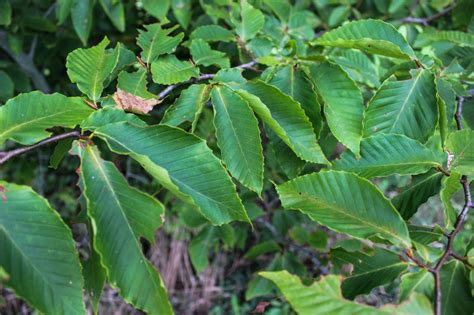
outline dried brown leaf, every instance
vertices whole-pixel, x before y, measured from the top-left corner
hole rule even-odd
[[[119,89],[114,93],[113,98],[118,108],[127,111],[140,114],[146,114],[152,110],[155,105],[156,105],[162,102],[158,99],[145,99],[141,97],[137,96]]]

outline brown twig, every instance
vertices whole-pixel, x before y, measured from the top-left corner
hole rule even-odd
[[[453,4],[441,11],[433,15],[426,17],[422,18],[414,17],[410,16],[403,19],[401,21],[405,23],[410,23],[421,24],[425,26],[428,26],[430,22],[439,18],[445,15],[451,11],[452,10],[453,10],[457,3],[453,3]]]
[[[467,257],[462,256],[457,254],[453,252],[450,255],[454,258],[465,264],[467,266],[471,268],[474,268],[474,266],[468,261]]]
[[[434,299],[435,315],[441,315],[442,305],[441,277],[440,273],[444,264],[450,256],[457,258],[457,255],[453,253],[453,245],[455,237],[461,230],[466,220],[469,209],[473,206],[469,181],[466,175],[462,175],[460,182],[463,188],[465,203],[455,222],[453,230],[446,236],[448,240],[444,252],[434,267],[431,271],[434,276],[435,282],[435,290]],[[462,111],[464,102],[464,98],[460,96],[458,103],[457,109],[455,114],[455,118],[458,130],[463,129],[462,118]]]
[[[25,153],[33,150],[37,148],[48,144],[53,143],[66,138],[75,137],[80,137],[80,131],[73,131],[67,132],[62,134],[56,135],[37,143],[36,144],[19,148],[9,151],[4,151],[0,152],[0,165],[4,164],[5,162],[14,157]]]

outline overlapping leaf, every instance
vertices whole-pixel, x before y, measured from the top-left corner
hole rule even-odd
[[[444,144],[448,135],[449,131],[453,129],[453,122],[454,114],[456,107],[455,100],[456,102],[456,97],[451,85],[446,79],[436,78],[435,81],[437,94],[436,92],[439,116],[439,125],[442,144]]]
[[[51,314],[86,314],[82,291],[83,283],[80,266],[71,232],[62,221],[58,213],[50,207],[49,203],[30,188],[0,181],[0,265],[9,275],[9,280],[4,283],[12,288],[18,296],[22,297],[42,313]]]
[[[191,43],[189,48],[192,56],[195,63],[199,65],[209,66],[214,65],[218,66],[221,68],[229,68],[230,62],[225,53],[215,50],[211,49],[210,45],[202,39],[194,39]]]
[[[236,36],[233,32],[222,27],[218,25],[206,25],[202,26],[196,27],[190,35],[190,39],[201,39],[207,42],[225,42],[234,41]]]
[[[340,248],[337,248],[330,251],[331,258],[334,264],[341,266],[348,264],[352,265],[353,269],[350,275],[343,280],[342,287],[342,292],[345,297],[353,300],[357,295],[369,293],[373,288],[390,283],[396,279],[399,275],[407,269],[408,264],[400,260],[399,254],[382,248],[376,248],[373,254],[369,255],[358,252],[348,252]]]
[[[353,172],[361,176],[369,178],[379,176],[386,176],[394,174],[406,175],[426,173],[429,169],[439,165],[435,154],[421,143],[402,135],[388,134],[379,134],[365,139],[361,142],[361,158],[358,159],[353,153],[349,152],[342,154],[341,159],[334,162],[334,169],[349,171]]]
[[[427,201],[430,197],[435,195],[439,192],[441,185],[441,181],[444,176],[441,172],[432,172],[422,175],[413,178],[412,184],[391,200],[393,205],[395,206],[405,220],[410,219],[416,212],[421,205]]]
[[[160,58],[156,61],[152,63],[151,68],[154,83],[155,82],[161,84],[166,84],[166,85],[179,83],[188,80],[193,77],[197,77],[199,74],[199,68],[195,67],[194,65],[187,61],[181,61],[173,55],[167,55]]]
[[[230,89],[224,86],[215,86],[210,94],[214,109],[214,123],[216,130],[217,143],[221,150],[223,160],[231,174],[244,185],[256,192],[260,195],[263,185],[263,159],[262,146],[260,140],[260,131],[258,126],[258,122],[246,101]]]
[[[461,180],[461,175],[453,171],[450,176],[442,179],[442,186],[440,194],[440,198],[443,203],[444,207],[443,206],[444,214],[444,222],[447,228],[452,228],[456,222],[457,216],[457,212],[453,205],[452,200],[453,196],[461,189],[460,178]]]
[[[474,131],[468,129],[464,129],[466,130],[457,131],[450,134],[447,139],[446,143],[446,147],[449,153],[453,155],[450,165],[450,167],[452,170],[464,175],[469,175],[474,174]]]
[[[433,134],[436,124],[438,116],[438,112],[436,98],[436,93],[432,74],[427,70],[421,70],[412,79],[401,81],[394,81],[390,78],[385,81],[370,101],[365,115],[364,124],[364,137],[379,133],[389,133],[402,134],[424,143]]]
[[[442,298],[441,302],[442,308],[442,314],[451,315],[468,315],[474,313],[474,300],[471,294],[471,288],[466,269],[463,263],[459,261],[453,260],[442,267],[440,279],[441,283]]]
[[[212,153],[204,141],[179,129],[164,125],[145,127],[141,127],[123,122],[103,126],[95,130],[94,134],[104,139],[112,150],[117,153],[129,155],[137,161],[164,186],[186,201],[194,203],[199,208],[203,215],[213,223],[219,225],[235,220],[248,221],[248,217],[244,208],[236,193],[234,186],[221,163]]]
[[[95,147],[81,143],[76,143],[76,150],[81,159],[80,173],[84,196],[87,202],[87,213],[93,223],[94,242],[93,246],[97,251],[104,266],[111,284],[119,288],[121,295],[135,306],[151,314],[173,314],[171,306],[167,298],[166,290],[160,276],[151,263],[147,261],[142,252],[139,242],[141,236],[153,242],[155,231],[163,220],[164,208],[158,200],[128,185],[125,179],[111,162],[102,160],[98,151]]]
[[[185,122],[190,122],[192,125],[192,131],[194,132],[198,119],[204,105],[209,99],[209,93],[211,89],[211,86],[203,84],[195,84],[184,90],[183,90],[174,104],[168,108],[161,122],[162,124],[166,124],[172,126],[178,126]]]
[[[158,56],[170,53],[174,51],[178,44],[183,40],[184,34],[180,33],[175,36],[169,36],[169,34],[175,30],[178,26],[172,27],[174,28],[163,29],[159,23],[148,25],[144,25],[146,31],[139,30],[139,35],[137,39],[137,45],[142,48],[141,58],[145,63],[149,64],[156,60]]]
[[[295,311],[300,315],[327,314],[356,314],[360,315],[405,314],[420,314],[427,315],[432,313],[430,302],[426,297],[419,295],[414,296],[409,302],[397,306],[387,305],[379,309],[344,299],[342,295],[340,285],[342,280],[340,276],[331,275],[324,277],[308,286],[303,285],[300,279],[296,276],[292,275],[286,271],[278,271],[274,272],[260,272],[259,274],[275,283]]]
[[[331,63],[325,62],[318,65],[313,65],[309,67],[309,72],[314,83],[317,92],[323,101],[324,111],[328,124],[335,137],[357,155],[359,155],[359,147],[362,136],[362,124],[364,112],[363,100],[361,92],[356,85],[342,69],[340,66]]]
[[[321,164],[328,163],[318,143],[311,123],[298,102],[295,101],[290,97],[282,93],[279,89],[260,81],[246,83],[239,86],[237,93],[243,97],[249,104],[257,115],[302,159],[312,162]]]
[[[379,20],[362,20],[349,22],[338,28],[330,31],[314,41],[313,44],[325,46],[347,48],[355,48],[369,53],[405,59],[415,59],[415,55],[413,50],[408,44],[405,39],[392,25]]]
[[[336,231],[348,234],[357,238],[366,239],[374,236],[378,236],[388,240],[396,245],[407,247],[411,244],[406,224],[393,206],[371,182],[351,173],[336,171],[324,171],[322,172],[301,176],[283,184],[277,186],[277,190],[283,205],[285,209],[297,209],[306,214],[312,219]]]
[[[240,3],[240,21],[234,20],[233,22],[235,26],[237,35],[238,34],[242,41],[246,42],[254,37],[263,27],[265,22],[265,18],[261,11],[255,8],[246,1],[248,0],[241,0]]]
[[[66,64],[67,72],[71,82],[76,83],[80,91],[87,95],[95,104],[100,97],[104,88],[104,83],[114,69],[118,62],[119,54],[119,50],[115,49],[110,52],[105,49],[109,43],[109,39],[105,38],[96,46],[85,49],[80,48],[75,50],[68,55]]]
[[[25,145],[34,143],[48,137],[52,133],[44,129],[51,128],[57,126],[67,127],[71,128],[77,125],[93,111],[84,101],[77,97],[67,97],[57,93],[49,95],[37,91],[23,94],[22,94],[8,101],[4,106],[0,107],[0,144],[3,144],[6,140],[10,139]]]
[[[317,96],[312,83],[304,71],[291,65],[286,65],[277,69],[271,78],[268,83],[277,87],[284,93],[290,96],[300,104],[312,124],[316,134],[319,134],[322,128],[321,107],[317,99]]]

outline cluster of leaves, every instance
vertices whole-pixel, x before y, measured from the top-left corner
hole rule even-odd
[[[154,233],[163,223],[168,207],[179,217],[180,223],[196,233],[189,243],[190,258],[197,273],[208,267],[210,254],[221,242],[229,250],[244,250],[252,228],[263,225],[270,234],[244,253],[249,261],[274,253],[271,263],[248,283],[247,300],[274,293],[275,284],[297,313],[424,314],[471,314],[474,310],[471,292],[474,242],[457,237],[472,205],[469,182],[474,174],[474,105],[471,99],[474,41],[471,1],[438,1],[417,7],[421,15],[435,14],[454,23],[455,30],[440,30],[426,26],[430,17],[417,24],[402,19],[411,9],[409,1],[351,3],[337,5],[329,1],[243,0],[163,1],[142,0],[143,9],[160,21],[139,28],[134,52],[118,41],[113,47],[106,36],[95,46],[73,50],[67,55],[66,69],[78,97],[32,91],[9,99],[0,109],[0,146],[16,143],[32,148],[60,139],[51,161],[56,168],[68,152],[81,163],[78,169],[81,211],[74,219],[87,226],[90,251],[85,259],[79,259],[71,231],[47,200],[27,186],[0,180],[0,280],[41,312],[49,314],[85,314],[84,291],[89,295],[92,308],[96,310],[105,282],[118,289],[125,301],[150,314],[173,314],[162,278],[143,253],[142,240],[154,243]],[[85,45],[89,39],[95,1],[62,1],[57,2],[59,26],[71,16],[74,30]],[[134,161],[164,189],[162,200],[129,184],[117,165],[101,156],[124,156]],[[355,298],[399,280],[399,302],[378,308],[354,302]],[[438,193],[443,204],[442,221],[432,226],[418,224],[414,217],[422,204]],[[125,31],[125,2],[100,0],[100,6],[118,31]],[[314,273],[285,250],[287,232],[298,249],[315,250],[325,255],[311,260]],[[378,185],[381,178],[406,175],[412,179],[396,196],[386,196]],[[11,25],[12,1],[0,0],[0,25]],[[0,71],[0,82],[9,82],[7,100],[17,84],[6,71]],[[345,242],[327,245],[327,232],[346,235]],[[457,210],[452,200],[463,189],[466,197],[464,208]],[[390,15],[393,23],[364,18],[363,12],[374,12],[374,18]],[[24,151],[1,151],[1,164]],[[315,275],[325,275],[332,265],[330,274],[304,286]],[[323,33],[314,33],[317,28],[328,29]],[[200,17],[192,24],[192,13]]]

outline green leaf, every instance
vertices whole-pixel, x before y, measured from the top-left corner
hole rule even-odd
[[[204,106],[209,99],[209,93],[211,89],[211,85],[201,84],[194,84],[182,91],[175,103],[167,109],[161,122],[163,124],[174,126],[178,126],[185,122],[190,122],[192,125],[192,132],[194,132],[199,116]]]
[[[309,73],[315,85],[317,93],[323,101],[324,113],[331,131],[337,139],[358,156],[360,148],[359,148],[362,135],[362,124],[364,112],[363,98],[360,90],[344,70],[340,66],[327,62],[316,65],[309,66]]]
[[[2,87],[0,90],[0,102],[4,102],[13,97],[15,88],[13,80],[10,77],[5,71],[0,70],[0,86]]]
[[[240,85],[236,92],[244,99],[248,102],[250,106],[259,117],[289,146],[300,158],[311,162],[323,164],[328,163],[318,143],[311,124],[300,105],[290,97],[284,94],[278,89],[261,81],[256,81]]]
[[[281,250],[281,248],[278,244],[278,243],[272,240],[268,241],[265,241],[257,244],[253,246],[246,252],[244,257],[247,259],[254,259],[262,255],[274,252],[277,252]]]
[[[451,315],[466,315],[473,314],[474,310],[474,300],[471,294],[471,289],[469,279],[463,263],[455,260],[453,260],[442,267],[440,274],[442,298],[441,302],[442,308],[442,314]]]
[[[205,25],[197,27],[191,32],[190,36],[190,40],[201,39],[207,42],[228,42],[235,41],[235,35],[233,32],[218,25]]]
[[[352,49],[348,49],[346,50],[340,50],[336,56],[331,57],[331,61],[332,60],[343,68],[349,75],[353,80],[366,84],[371,87],[379,88],[380,84],[378,72],[379,72],[378,68],[370,58],[364,53],[360,51]]]
[[[184,35],[183,33],[179,33],[178,35],[174,36],[167,36],[172,32],[179,26],[177,26],[167,29],[163,29],[159,23],[144,26],[147,31],[139,30],[139,34],[137,40],[137,45],[142,48],[141,57],[143,61],[147,64],[149,64],[156,60],[156,58],[162,55],[172,53],[183,39]]]
[[[285,142],[273,131],[267,127],[265,127],[265,132],[269,141],[271,150],[276,161],[278,165],[286,176],[290,179],[295,177],[299,175],[305,166],[306,162],[299,158]],[[266,153],[270,155],[270,152]]]
[[[347,234],[357,238],[364,239],[376,236],[386,239],[396,245],[409,248],[411,244],[406,224],[388,199],[369,181],[354,174],[337,171],[325,171],[301,176],[276,187],[284,208],[289,209],[297,209],[306,214],[315,221],[335,231]]]
[[[242,84],[246,82],[247,81],[242,75],[243,69],[239,68],[228,68],[226,69],[222,69],[218,71],[212,79],[213,82],[226,83],[238,83]]]
[[[174,84],[186,81],[193,77],[198,77],[200,72],[199,73],[199,68],[196,67],[191,63],[187,61],[182,61],[178,60],[176,56],[172,55],[168,55],[161,57],[156,61],[152,63],[151,68],[153,79],[155,83],[169,85]]]
[[[122,2],[122,0],[99,0],[100,4],[102,7],[104,11],[111,21],[114,26],[121,32],[125,32],[125,21],[124,6]]]
[[[230,89],[224,86],[216,86],[212,89],[211,98],[214,109],[214,123],[216,130],[217,143],[221,151],[223,160],[232,176],[244,185],[260,195],[263,187],[263,155],[258,122],[246,101]]]
[[[449,131],[453,129],[452,127],[454,114],[456,107],[456,96],[454,91],[449,81],[439,78],[435,78],[436,90],[436,94],[438,107],[439,117],[439,123],[440,133],[443,146],[446,141]]]
[[[285,0],[264,0],[265,5],[269,7],[278,17],[282,22],[284,22],[288,23],[292,9],[290,2]]]
[[[58,19],[58,25],[62,25],[69,16],[70,15],[74,0],[58,0],[56,3],[56,15]]]
[[[12,9],[9,0],[0,0],[0,25],[5,26],[11,25],[9,24],[11,23]]]
[[[98,151],[94,146],[79,142],[75,148],[81,159],[80,175],[83,186],[83,194],[87,202],[87,213],[92,223],[94,236],[93,245],[99,254],[102,264],[106,269],[108,278],[112,285],[120,289],[120,293],[126,301],[150,314],[173,314],[171,306],[167,298],[166,290],[160,276],[151,263],[144,257],[139,241],[141,236],[153,242],[154,238],[154,232],[163,221],[164,207],[158,200],[130,186],[125,179],[116,168],[113,163],[102,160]]]
[[[238,35],[243,42],[246,42],[255,37],[255,36],[263,27],[265,22],[265,18],[261,11],[255,8],[251,5],[245,0],[239,1],[240,7],[240,22],[234,19],[233,23],[235,26],[235,30]]]
[[[334,30],[327,32],[319,38],[313,41],[311,44],[325,46],[358,49],[368,53],[381,55],[405,59],[416,59],[414,51],[408,44],[405,39],[392,25],[379,20],[362,20],[349,22]]]
[[[432,73],[427,70],[421,70],[412,79],[401,81],[394,81],[389,78],[382,85],[370,101],[365,114],[364,125],[364,137],[379,133],[389,133],[402,134],[419,141],[425,143],[433,133],[437,123],[438,115],[438,111],[436,99],[436,93]]]
[[[354,299],[357,295],[370,293],[373,288],[393,282],[401,273],[407,270],[408,264],[400,260],[399,254],[382,248],[375,248],[373,254],[369,255],[358,252],[348,252],[340,248],[331,250],[330,255],[334,264],[341,266],[346,264],[350,264],[354,267],[349,276],[345,278],[342,284],[342,291],[345,298]]]
[[[85,47],[88,41],[89,36],[91,31],[93,19],[93,14],[94,0],[73,0],[71,11],[71,15],[74,29],[76,33],[79,37]]]
[[[342,154],[341,159],[334,162],[334,169],[353,172],[361,176],[368,178],[380,176],[388,176],[393,174],[408,175],[425,173],[430,169],[439,165],[435,154],[421,143],[402,135],[388,134],[378,134],[362,140],[360,153],[362,157],[358,159],[352,152],[346,152]]]
[[[434,29],[426,29],[426,31],[420,34],[416,41],[415,45],[420,46],[422,45],[427,46],[433,42],[449,42],[464,46],[470,47],[474,47],[474,35],[469,33],[458,31],[438,31]]]
[[[0,107],[0,145],[9,139],[25,145],[32,144],[46,138],[52,133],[44,130],[57,126],[73,128],[94,111],[78,97],[67,97],[58,93],[46,95],[38,91],[34,91],[26,94],[22,94],[8,101],[4,106]]]
[[[287,65],[278,68],[271,78],[268,83],[280,89],[284,93],[290,96],[301,105],[313,126],[315,132],[318,136],[322,127],[321,107],[317,99],[317,96],[312,83],[304,71],[291,65]]]
[[[83,283],[79,261],[71,231],[65,225],[56,211],[51,207],[47,201],[27,186],[21,186],[0,181],[0,250],[0,265],[9,275],[9,280],[4,283],[14,289],[16,294],[23,298],[40,312],[48,314],[86,314],[82,292]]]
[[[106,107],[96,111],[81,123],[81,128],[85,130],[94,130],[100,127],[117,122],[128,122],[134,125],[141,126],[146,126],[148,125],[134,114],[128,114],[121,110],[114,107]]]
[[[196,39],[192,40],[189,48],[193,59],[196,64],[199,65],[209,66],[214,65],[218,66],[221,68],[230,68],[230,62],[225,53],[215,50],[211,49],[210,45],[202,39]]]
[[[444,176],[441,172],[430,172],[426,174],[414,177],[410,186],[405,189],[391,200],[393,205],[394,205],[405,220],[410,219],[416,212],[421,205],[427,201],[430,197],[435,195],[439,192],[441,185],[441,181]]]
[[[121,90],[144,99],[155,99],[159,97],[149,92],[147,88],[147,71],[141,67],[135,72],[131,73],[124,71],[120,72],[118,79],[118,83],[117,87]]]
[[[395,306],[393,305],[387,305],[379,309],[344,299],[341,292],[340,284],[342,280],[340,276],[330,275],[321,278],[321,280],[314,282],[309,286],[303,285],[300,279],[296,276],[292,275],[286,271],[278,271],[274,272],[260,272],[259,275],[274,282],[288,301],[297,314],[302,315],[327,314],[361,314],[365,315],[400,314],[420,314],[427,315],[432,314],[430,302],[424,296],[418,295],[414,297],[407,303]]]
[[[95,130],[94,134],[106,141],[112,151],[121,154],[127,154],[136,160],[153,176],[164,186],[186,201],[194,203],[200,210],[203,215],[214,224],[218,225],[227,223],[233,220],[249,221],[247,214],[236,192],[232,182],[221,163],[212,153],[204,141],[179,129],[164,125],[145,127],[140,127],[127,123],[121,123],[109,124]]]
[[[447,139],[446,144],[446,148],[449,153],[453,155],[449,168],[453,171],[457,172],[464,175],[470,175],[474,174],[474,131],[466,129],[465,130],[457,131],[450,134]]]
[[[49,167],[54,168],[52,169],[57,169],[58,167],[61,163],[65,155],[67,154],[71,147],[73,140],[73,138],[68,138],[60,141],[58,143],[55,148],[53,153],[50,158],[49,163]]]
[[[411,293],[415,291],[430,297],[433,295],[434,289],[434,280],[433,276],[427,269],[422,269],[417,272],[412,272],[402,275],[400,285],[400,301],[406,300]]]
[[[109,43],[109,41],[106,36],[97,46],[85,49],[80,48],[73,51],[68,55],[66,64],[67,72],[71,82],[76,83],[80,91],[87,95],[95,104],[101,96],[103,89],[105,88],[104,83],[114,69],[117,64],[119,56],[119,50],[115,49],[111,52],[105,50]]]
[[[457,212],[453,205],[451,200],[453,197],[462,187],[460,183],[461,177],[460,173],[452,172],[451,176],[443,178],[442,182],[442,186],[440,194],[440,198],[444,206],[443,208],[444,212],[444,222],[447,228],[452,228],[457,220]]]
[[[95,248],[91,245],[90,254],[87,260],[82,262],[82,266],[84,279],[84,287],[88,294],[91,300],[91,305],[95,314],[98,314],[98,307],[107,275],[107,272],[105,268],[102,264],[100,255]],[[94,235],[90,235],[91,240],[91,244],[94,244]],[[92,232],[92,227],[90,223],[88,226],[88,230]]]
[[[208,226],[200,231],[199,234],[192,238],[192,239],[189,243],[188,250],[191,262],[198,275],[207,268],[209,264],[209,252],[211,248],[217,241],[216,236],[216,229],[212,226]]]
[[[189,25],[191,19],[192,11],[191,0],[171,0],[171,7],[176,19],[181,26],[185,29],[187,29]]]
[[[171,0],[142,0],[142,4],[144,9],[151,15],[155,17],[160,20],[160,21],[165,19],[168,13],[171,4]]]

